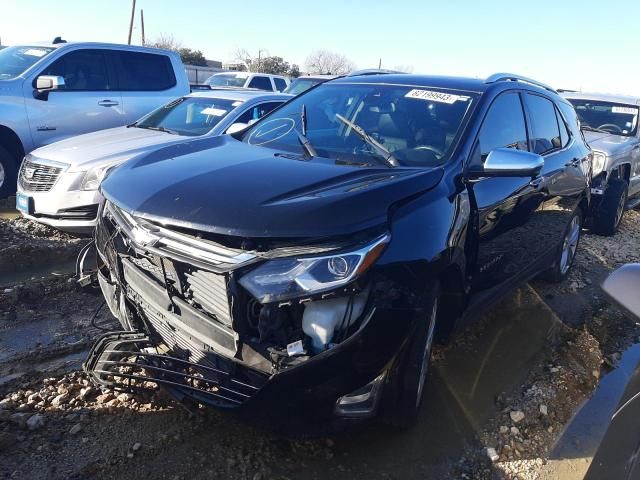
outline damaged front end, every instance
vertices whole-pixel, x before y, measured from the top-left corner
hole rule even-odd
[[[388,321],[393,288],[370,272],[390,239],[384,231],[352,242],[295,247],[233,244],[233,239],[203,238],[202,234],[137,217],[106,201],[101,210],[96,231],[96,246],[98,254],[98,280],[110,310],[119,319],[125,331],[106,334],[94,346],[84,367],[99,385],[127,391],[163,387],[177,398],[229,409],[253,403],[254,397],[270,398],[283,405],[324,394],[330,401],[334,415],[365,416],[374,414],[388,363],[404,338],[400,327],[396,333],[368,332],[373,340],[363,341],[360,334],[369,323]],[[286,383],[286,401],[281,397]]]

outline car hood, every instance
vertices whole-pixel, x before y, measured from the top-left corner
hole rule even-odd
[[[638,137],[629,137],[608,133],[585,131],[583,131],[585,138],[592,149],[606,153],[610,156],[614,156],[639,143]]]
[[[307,161],[263,147],[247,145],[228,136],[186,142],[162,149],[128,162],[111,172],[101,185],[102,195],[120,207],[137,216],[171,225],[220,234],[256,238],[317,238],[347,235],[383,225],[387,222],[389,207],[398,201],[435,187],[442,177],[443,169],[368,167],[357,167],[337,164],[334,160],[318,158]]]
[[[147,151],[151,148],[155,148],[185,140],[190,137],[174,135],[164,132],[138,128],[128,128],[123,126],[85,134],[73,137],[39,148],[32,152],[32,156],[65,163],[70,165],[69,171],[84,171],[102,164],[126,160]]]

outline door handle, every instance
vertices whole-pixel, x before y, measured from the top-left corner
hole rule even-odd
[[[106,107],[116,106],[119,105],[119,102],[114,101],[110,100],[103,100],[98,102],[98,105]]]
[[[582,161],[583,160],[579,158],[575,158],[570,161],[564,164],[567,167],[571,166],[576,167],[580,165]]]
[[[544,177],[539,177],[530,181],[529,185],[535,188],[539,188],[543,183],[544,181]]]

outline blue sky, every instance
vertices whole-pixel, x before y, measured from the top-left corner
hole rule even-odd
[[[144,9],[146,37],[151,40],[162,32],[171,34],[185,46],[202,50],[210,59],[231,60],[236,49],[244,48],[257,55],[258,49],[301,65],[311,50],[323,48],[340,52],[352,59],[361,68],[376,66],[381,57],[383,67],[409,66],[417,73],[451,74],[483,77],[498,71],[515,72],[542,80],[558,88],[571,88],[640,95],[640,0],[611,0],[598,2],[570,0],[539,0],[528,2],[493,0],[388,1],[378,0],[321,0],[314,2],[279,0],[264,1],[137,0],[137,10]],[[51,39],[58,35],[74,40],[126,42],[131,0],[55,0],[1,0],[0,37],[4,45]],[[135,43],[140,43],[139,18],[136,18]]]

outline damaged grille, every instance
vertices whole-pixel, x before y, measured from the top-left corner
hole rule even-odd
[[[231,328],[231,318],[227,291],[226,280],[223,275],[216,274],[201,270],[196,270],[191,273],[185,274],[188,291],[193,301],[203,308],[206,311],[211,313],[220,321]]]
[[[49,192],[54,185],[63,169],[62,165],[58,166],[50,165],[38,162],[30,161],[25,159],[22,164],[19,174],[19,180],[20,186],[24,191],[41,192]]]

